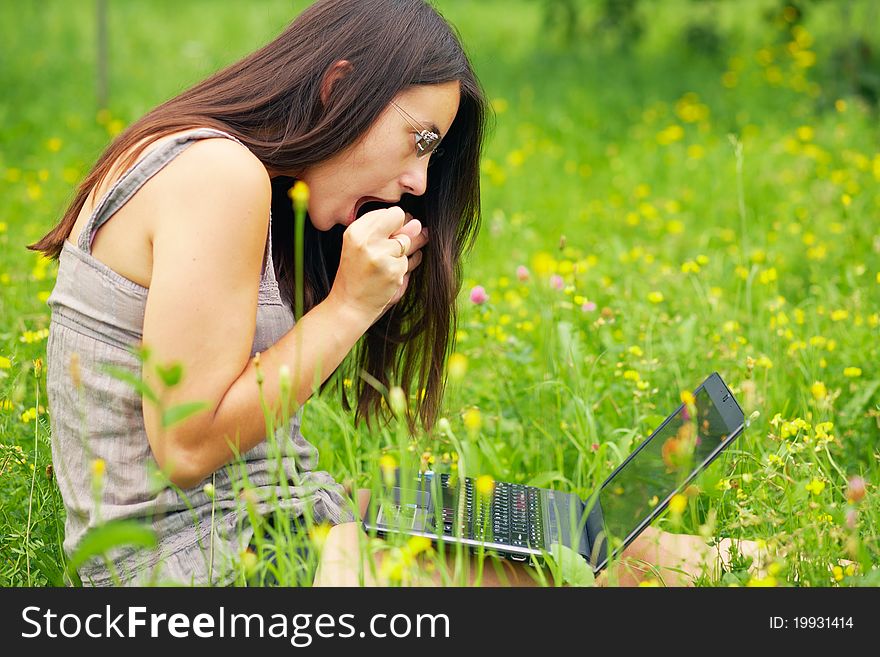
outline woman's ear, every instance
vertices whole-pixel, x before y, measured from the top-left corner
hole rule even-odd
[[[347,60],[339,60],[333,66],[328,69],[323,78],[320,91],[321,101],[325,108],[328,103],[332,89],[335,83],[346,75],[353,69],[353,65]]]

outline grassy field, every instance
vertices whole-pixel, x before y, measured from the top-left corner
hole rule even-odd
[[[682,18],[698,2],[649,3],[642,39],[621,47],[595,37],[564,45],[543,24],[539,2],[449,1],[436,3],[460,31],[497,114],[483,162],[483,231],[466,267],[457,343],[444,410],[449,429],[407,441],[393,427],[377,432],[353,427],[331,394],[306,404],[303,433],[321,450],[320,468],[362,487],[375,480],[378,463],[430,462],[435,470],[455,471],[463,461],[468,473],[587,494],[706,376],[716,370],[731,384],[747,415],[761,413],[734,444],[658,522],[670,530],[764,540],[775,557],[697,581],[703,585],[847,586],[880,584],[877,492],[880,427],[880,126],[876,109],[842,85],[831,54],[842,30],[836,7],[823,3],[799,25],[761,19],[773,2],[717,3],[721,41],[715,51],[697,49],[681,38]],[[63,566],[63,504],[51,476],[44,368],[48,307],[56,266],[23,249],[56,222],[77,183],[112,136],[151,107],[271,39],[305,3],[275,0],[249,4],[158,0],[146,3],[109,2],[110,102],[106,111],[96,109],[94,16],[91,2],[0,4],[0,459],[0,585],[55,583]],[[406,581],[407,555],[425,546],[403,545],[395,555],[402,566],[390,575]],[[853,22],[871,14],[865,3],[855,5]],[[470,301],[476,285],[489,296],[483,304]]]

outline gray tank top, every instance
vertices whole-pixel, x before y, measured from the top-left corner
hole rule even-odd
[[[88,530],[102,522],[134,518],[150,524],[159,538],[157,549],[118,548],[111,555],[114,568],[124,584],[141,584],[169,580],[189,584],[225,584],[233,579],[232,564],[254,535],[241,493],[242,480],[249,482],[248,502],[256,502],[257,513],[264,514],[279,506],[296,516],[309,504],[316,520],[333,524],[353,519],[340,486],[325,472],[316,472],[317,451],[300,433],[301,410],[278,439],[279,456],[265,440],[242,456],[243,465],[221,468],[201,483],[180,494],[171,488],[157,489],[154,473],[158,468],[147,440],[140,393],[103,369],[109,365],[141,377],[141,363],[129,349],[140,345],[148,290],[117,273],[90,254],[95,233],[154,175],[197,139],[233,136],[213,129],[198,129],[177,136],[153,148],[123,175],[97,205],[75,245],[66,240],[60,255],[56,284],[47,302],[52,313],[47,348],[47,389],[52,431],[53,465],[66,510],[65,550],[70,556]],[[267,349],[292,328],[295,315],[280,295],[271,253],[271,215],[268,242],[259,286],[256,327],[251,354]],[[104,561],[93,560],[78,570],[85,585],[108,585],[114,582]],[[97,502],[93,493],[93,465],[98,458],[104,460],[103,489]],[[80,387],[74,386],[70,366],[72,354],[78,354]],[[212,501],[202,488],[211,481],[216,492]],[[287,497],[283,493],[282,480],[290,482]],[[196,287],[198,281],[181,281],[181,285]]]

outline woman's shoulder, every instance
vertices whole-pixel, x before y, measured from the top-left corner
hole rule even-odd
[[[141,207],[150,213],[152,262],[151,291],[153,310],[160,316],[170,308],[181,308],[192,291],[190,287],[178,285],[180,281],[191,281],[199,287],[201,301],[204,305],[219,308],[236,296],[237,290],[246,296],[257,291],[252,285],[255,271],[258,277],[266,248],[271,202],[271,182],[266,168],[256,156],[238,142],[221,136],[196,140],[172,159],[151,181],[151,188]]]
[[[175,175],[168,177],[171,181],[175,179],[184,184],[199,184],[204,188],[231,188],[236,191],[271,194],[271,185],[269,175],[266,168],[256,155],[242,143],[231,138],[217,134],[216,136],[202,137],[194,141],[168,165]],[[159,148],[164,141],[171,141],[192,131],[185,131],[165,136],[147,149]]]
[[[233,233],[243,230],[256,229],[265,234],[271,202],[271,181],[265,166],[250,150],[239,142],[222,136],[198,139],[192,143],[169,163],[157,177],[151,194],[158,219],[154,227],[157,232],[165,229],[175,233],[181,229],[181,221],[191,224],[204,224],[205,228],[222,228]]]
[[[229,137],[219,134],[210,137],[194,139],[185,150],[169,161],[145,188],[146,196],[153,190],[166,197],[170,187],[187,188],[194,184],[205,186],[231,187],[244,193],[271,196],[271,183],[266,169],[260,160],[243,144]],[[123,176],[127,161],[129,168],[137,166],[130,159],[136,153],[135,162],[142,162],[151,153],[161,149],[173,141],[195,130],[191,128],[160,136],[148,136],[135,143],[118,157],[104,178],[97,187],[92,189],[81,213],[90,214],[97,203]]]

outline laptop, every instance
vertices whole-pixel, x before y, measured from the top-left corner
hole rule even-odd
[[[614,470],[597,490],[584,500],[575,494],[507,482],[496,482],[490,495],[480,494],[474,479],[424,471],[402,480],[399,472],[384,495],[373,496],[364,520],[365,530],[384,536],[395,533],[427,537],[435,541],[484,549],[512,561],[525,562],[535,559],[540,563],[559,543],[575,551],[598,573],[666,509],[675,494],[685,489],[746,427],[742,409],[718,373],[711,374],[693,393],[693,400],[682,404]]]

